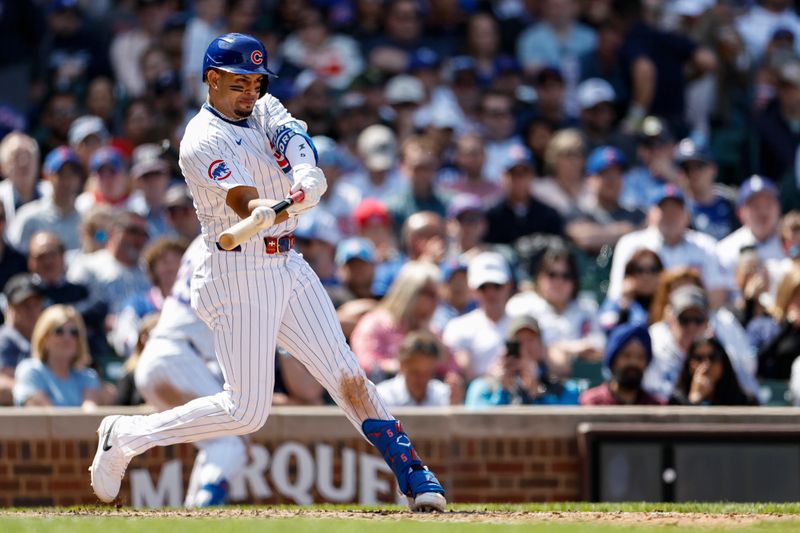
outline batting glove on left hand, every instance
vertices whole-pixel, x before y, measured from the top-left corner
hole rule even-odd
[[[327,191],[327,182],[323,172],[320,168],[309,164],[300,164],[295,167],[293,171],[294,183],[290,190],[290,194],[302,190],[305,196],[303,201],[294,204],[288,208],[289,213],[295,215],[307,210],[318,204],[322,196]]]

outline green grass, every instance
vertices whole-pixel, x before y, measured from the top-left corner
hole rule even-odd
[[[145,531],[149,533],[216,533],[220,532],[299,533],[476,533],[524,532],[543,533],[688,533],[718,531],[751,531],[769,533],[800,532],[800,504],[659,504],[637,503],[614,504],[554,503],[522,505],[484,504],[453,505],[445,517],[427,515],[415,516],[399,512],[400,507],[340,505],[327,505],[304,508],[288,506],[254,507],[230,507],[227,511],[241,511],[242,516],[230,517],[201,516],[176,510],[186,516],[156,516],[148,510],[115,509],[111,507],[87,507],[34,509],[12,509],[0,511],[0,531],[6,533],[49,531],[71,533],[120,533]],[[717,521],[712,524],[679,525],[671,520],[655,525],[638,524],[632,520],[619,524],[578,517],[560,518],[549,515],[525,517],[518,514],[528,512],[605,512],[614,513],[618,511],[723,514],[757,514],[762,521],[746,525]],[[364,514],[356,519],[319,516],[321,511],[334,514],[338,511],[356,511]],[[298,512],[301,516],[279,517],[268,515],[269,510]],[[769,514],[798,515],[790,520],[768,521]],[[479,517],[491,523],[467,522]],[[33,511],[42,512],[47,516],[28,516]],[[302,516],[303,512],[312,512],[315,516]],[[126,512],[133,516],[114,516]],[[259,512],[265,516],[253,516]]]

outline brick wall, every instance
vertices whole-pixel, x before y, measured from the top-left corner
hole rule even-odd
[[[581,471],[575,430],[580,422],[674,422],[694,424],[723,423],[797,423],[797,411],[791,408],[715,409],[668,408],[640,409],[594,409],[537,407],[503,409],[495,411],[471,411],[460,408],[425,411],[403,411],[398,413],[422,457],[438,475],[447,488],[451,502],[505,502],[581,500]],[[392,475],[377,468],[376,454],[336,409],[276,408],[265,427],[252,436],[250,476],[240,483],[239,497],[244,502],[269,503],[294,503],[306,497],[323,502],[318,481],[298,489],[304,468],[318,478],[321,471],[329,469],[333,487],[340,487],[347,476],[356,487],[347,501],[392,501]],[[88,471],[96,446],[96,428],[103,415],[113,412],[140,412],[116,410],[90,415],[73,410],[25,410],[0,408],[0,506],[69,505],[97,503],[90,489]],[[191,472],[196,449],[189,444],[153,449],[133,460],[122,488],[121,502],[131,504],[133,492],[152,494],[172,474],[180,497]],[[331,463],[320,457],[319,445],[330,446]],[[133,471],[141,483],[134,488]],[[163,499],[146,501],[167,504]]]

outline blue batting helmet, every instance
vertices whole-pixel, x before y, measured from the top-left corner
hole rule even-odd
[[[214,39],[207,48],[203,63],[203,81],[205,81],[208,69],[213,68],[236,74],[261,74],[269,76],[275,76],[275,74],[267,68],[267,52],[263,44],[257,39],[249,35],[237,33],[229,33]]]

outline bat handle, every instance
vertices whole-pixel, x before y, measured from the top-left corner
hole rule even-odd
[[[304,198],[304,193],[301,189],[290,195],[285,199],[272,206],[273,211],[278,214],[285,210],[292,205],[297,202],[302,202]]]

